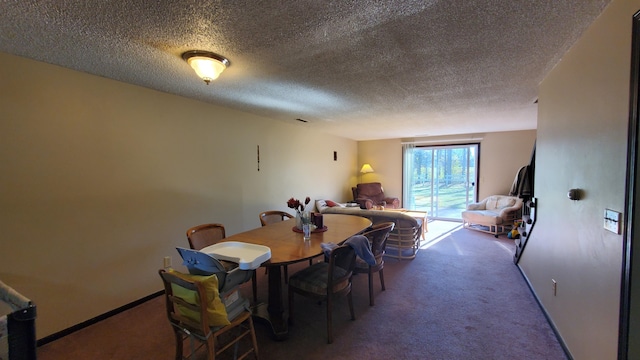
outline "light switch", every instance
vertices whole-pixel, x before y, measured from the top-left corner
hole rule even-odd
[[[621,213],[609,209],[605,209],[604,216],[604,227],[605,229],[614,233],[619,234]]]

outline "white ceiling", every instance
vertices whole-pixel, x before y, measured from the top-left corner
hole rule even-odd
[[[165,92],[233,108],[356,140],[417,137],[530,129],[536,129],[538,85],[611,0],[501,0],[344,1],[300,0],[296,1],[218,0],[162,1],[116,0],[59,1],[3,0],[0,4],[0,51],[17,55]],[[211,51],[227,56],[232,65],[209,86],[199,79],[180,55],[194,49]]]

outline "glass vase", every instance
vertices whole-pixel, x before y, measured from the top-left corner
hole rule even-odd
[[[299,228],[297,229],[302,230],[302,216],[300,212],[298,211],[296,211],[296,228]]]

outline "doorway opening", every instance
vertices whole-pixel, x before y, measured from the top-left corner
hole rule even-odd
[[[418,147],[406,146],[403,165],[404,179],[403,201],[404,207],[412,210],[427,211],[430,219],[461,221],[461,212],[466,209],[467,204],[477,201],[478,158],[479,144],[473,144],[432,146],[422,146]]]

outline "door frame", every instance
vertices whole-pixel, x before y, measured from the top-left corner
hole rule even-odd
[[[638,163],[638,129],[638,112],[640,108],[640,10],[633,15],[630,90],[629,121],[627,147],[627,173],[625,191],[625,205],[626,213],[624,217],[623,236],[623,253],[621,285],[618,346],[618,359],[628,359],[637,358],[640,354],[640,348],[629,348],[630,339],[640,337],[640,329],[637,328],[640,323],[637,315],[638,311],[631,312],[631,304],[640,300],[640,279],[640,273],[637,266],[633,267],[634,259],[634,247],[636,240],[636,229],[640,224],[640,215],[635,210],[640,201],[637,197],[637,191],[640,187],[640,177]]]

